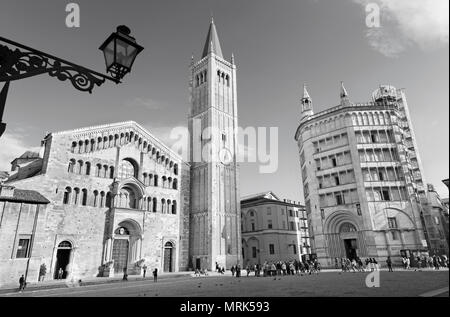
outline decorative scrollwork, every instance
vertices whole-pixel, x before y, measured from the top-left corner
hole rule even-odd
[[[91,93],[95,85],[100,86],[105,82],[105,78],[100,78],[92,73],[87,69],[71,64],[66,64],[62,61],[56,59],[52,59],[35,52],[29,51],[22,51],[18,49],[13,50],[6,46],[0,44],[0,82],[5,82],[17,80],[42,74],[47,73],[51,76],[63,81],[70,80],[73,86],[78,90]]]

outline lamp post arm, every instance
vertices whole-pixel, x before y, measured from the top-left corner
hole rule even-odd
[[[8,82],[47,73],[51,76],[57,78],[62,81],[69,79],[75,88],[81,91],[86,91],[91,93],[95,85],[101,86],[107,79],[117,84],[121,81],[114,78],[89,69],[49,54],[40,51],[8,39],[0,37],[0,41],[16,47],[14,50],[5,45],[0,44],[0,82]]]

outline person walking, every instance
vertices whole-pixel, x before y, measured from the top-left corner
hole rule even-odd
[[[235,271],[235,267],[234,264],[231,268],[231,272],[233,277],[234,277]]]
[[[123,270],[123,281],[128,281],[127,267],[124,267]]]
[[[154,282],[157,282],[158,274],[158,270],[156,267],[153,272]]]
[[[19,279],[19,292],[22,292],[24,290],[25,286],[25,279],[23,274]]]
[[[388,265],[388,270],[389,272],[393,272],[392,265],[392,261],[389,255],[386,261],[387,267]]]
[[[59,268],[58,273],[58,279],[62,279],[63,275],[64,272],[62,268]]]
[[[375,258],[372,258],[372,262],[374,267],[374,270],[377,271],[379,270],[379,266],[378,263]]]
[[[146,275],[147,267],[144,263],[143,270],[143,277],[145,280]]]

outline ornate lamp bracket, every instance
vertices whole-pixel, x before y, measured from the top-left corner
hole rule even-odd
[[[117,83],[121,82],[116,79],[72,63],[56,57],[25,46],[7,39],[0,37],[0,42],[5,42],[17,48],[14,49],[0,43],[0,82],[9,82],[39,75],[47,73],[51,76],[63,81],[69,80],[76,89],[85,92],[92,93],[93,87],[102,85],[107,79]]]

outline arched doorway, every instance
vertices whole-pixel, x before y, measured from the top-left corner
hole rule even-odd
[[[71,256],[72,248],[72,244],[68,241],[63,241],[58,245],[56,257],[56,261],[54,273],[54,279],[65,279],[68,277],[69,271],[68,272]],[[61,270],[62,272],[59,271]]]
[[[113,246],[112,257],[114,261],[114,272],[117,273],[123,272],[125,268],[127,268],[128,261],[129,247],[129,238],[130,234],[127,228],[121,227],[116,230],[115,235]]]
[[[351,260],[356,259],[358,255],[357,254],[357,231],[356,227],[352,224],[348,222],[344,222],[340,227],[339,230],[342,241],[343,239],[346,255],[346,257]]]
[[[164,264],[163,271],[166,272],[173,272],[174,270],[174,246],[172,242],[167,242],[164,247]]]

